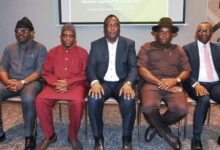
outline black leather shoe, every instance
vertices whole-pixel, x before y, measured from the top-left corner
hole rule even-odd
[[[6,138],[5,132],[4,131],[1,137],[0,135],[0,142],[3,142]]]
[[[153,139],[156,134],[156,130],[153,126],[149,126],[146,130],[144,136],[145,141],[148,142],[149,142]]]
[[[36,146],[36,140],[35,136],[31,135],[33,136],[26,137],[25,140],[25,150],[34,150]]]
[[[180,140],[174,135],[173,134],[171,131],[168,131],[165,136],[164,139],[165,137],[165,139],[171,147],[175,150],[180,150],[182,145],[181,144]]]
[[[132,150],[132,141],[131,143],[132,139],[131,136],[124,136],[122,137],[123,143],[122,150]]]
[[[217,142],[219,146],[220,144],[220,136],[219,135]]]
[[[132,146],[131,142],[127,143],[124,143],[122,149],[123,150],[132,150]]]
[[[191,150],[203,150],[201,140],[196,139],[192,138],[191,143]]]
[[[104,140],[103,135],[102,137],[98,138],[100,137],[95,137],[95,145],[94,150],[105,150],[104,145]]]

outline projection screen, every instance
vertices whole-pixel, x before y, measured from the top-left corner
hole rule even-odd
[[[175,23],[180,24],[185,24],[185,0],[59,0],[59,10],[60,24],[67,23],[67,22],[71,23],[80,24],[98,24],[103,23],[104,18],[110,14],[113,14],[117,16],[122,24],[151,24],[155,23],[162,17],[170,17]]]

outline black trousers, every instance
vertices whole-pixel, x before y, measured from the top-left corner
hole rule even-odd
[[[93,97],[89,96],[88,99],[88,107],[89,117],[93,133],[94,137],[101,137],[103,134],[103,109],[104,103],[108,98],[112,97],[117,100],[117,101],[119,104],[119,106],[122,118],[123,134],[123,136],[132,136],[132,131],[133,131],[136,113],[136,108],[135,103],[136,105],[135,99],[132,99],[128,100],[123,98],[123,96],[120,96],[119,98],[119,91],[123,83],[121,82],[103,82],[102,85],[103,86],[105,95],[100,98],[96,99]]]
[[[200,84],[204,86],[208,90],[209,94],[210,95],[202,96],[196,96],[196,93],[194,88],[190,87],[189,86],[187,91],[190,97],[196,101],[196,105],[194,113],[194,123],[193,128],[194,126],[193,132],[195,133],[199,133],[201,134],[203,129],[204,123],[205,122],[208,110],[208,109],[210,106],[210,99],[211,99],[217,103],[220,103],[220,82],[209,82],[211,83],[205,82],[200,82]]]
[[[0,84],[0,103],[8,98],[16,96],[20,96],[21,98],[22,111],[24,120],[24,133],[26,137],[33,135],[34,133],[35,126],[36,114],[34,102],[36,96],[40,91],[42,89],[43,83],[39,81],[34,81],[29,84],[25,85],[23,89],[19,90],[18,92],[14,92],[10,91],[2,84]],[[2,117],[0,114],[0,130],[3,130],[3,126]]]

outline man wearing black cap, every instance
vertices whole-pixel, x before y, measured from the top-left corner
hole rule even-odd
[[[40,76],[44,61],[47,51],[45,47],[41,44],[33,40],[34,36],[34,30],[33,26],[31,22],[28,18],[24,17],[17,22],[15,29],[15,34],[17,42],[6,47],[3,54],[0,64],[0,74],[2,83],[0,83],[0,103],[10,97],[19,96],[21,97],[21,101],[24,121],[25,146],[25,150],[34,149],[36,145],[36,139],[34,130],[35,126],[36,115],[34,103],[35,96],[38,94],[42,87],[43,82],[40,80]],[[0,119],[0,142],[4,141],[6,137],[3,128],[2,119]]]
[[[172,38],[178,31],[178,27],[174,26],[171,19],[166,17],[160,19],[158,25],[151,27],[155,35],[155,41],[149,43],[145,43],[141,48],[138,55],[138,59],[137,64],[139,68],[139,75],[142,77],[143,81],[140,91],[141,98],[142,110],[146,118],[150,124],[145,133],[145,139],[148,143],[157,132],[162,138],[164,138],[173,149],[177,150],[181,149],[181,143],[179,139],[174,135],[168,126],[178,121],[185,116],[188,111],[186,97],[183,91],[181,86],[181,82],[186,79],[189,75],[191,70],[187,57],[183,49],[177,45],[171,43]],[[164,114],[160,114],[160,104],[163,99],[167,106],[167,110]]]

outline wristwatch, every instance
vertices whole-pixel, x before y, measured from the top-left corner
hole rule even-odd
[[[179,77],[177,78],[176,79],[177,83],[181,83],[181,79]]]
[[[22,85],[24,85],[26,83],[25,80],[21,80]]]

